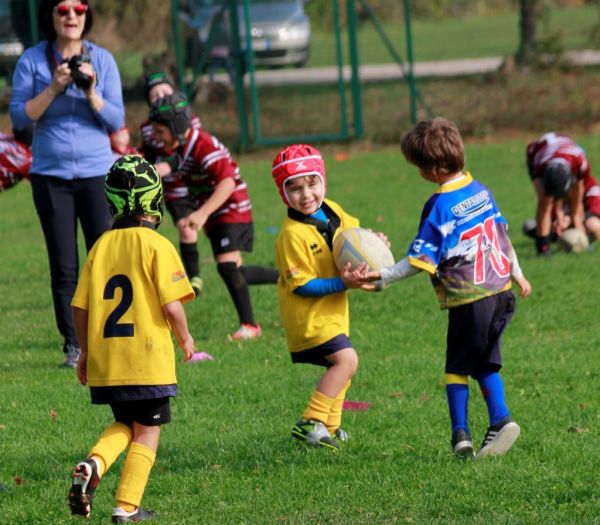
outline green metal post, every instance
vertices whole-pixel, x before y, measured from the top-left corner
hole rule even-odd
[[[417,90],[414,75],[414,63],[412,39],[411,22],[410,0],[403,0],[404,8],[405,26],[407,53],[407,57],[409,65],[408,72],[408,76],[410,95],[410,106],[411,118],[414,125],[417,121]]]
[[[348,138],[349,134],[347,114],[347,107],[345,91],[346,89],[344,76],[343,65],[342,33],[340,21],[339,4],[339,0],[332,0],[334,18],[334,29],[336,45],[336,54],[338,70],[338,87],[340,99],[341,121],[341,133],[344,138]]]
[[[173,34],[175,51],[177,73],[179,86],[181,86],[186,95],[189,97],[190,93],[186,81],[185,83],[184,60],[184,55],[181,42],[181,37],[179,19],[179,4],[178,0],[172,0],[171,5],[171,10]]]
[[[359,74],[359,62],[357,40],[357,21],[355,0],[347,0],[347,17],[349,45],[349,55],[351,66],[351,79],[354,119],[354,132],[355,138],[359,138],[363,135],[362,116],[361,90]]]
[[[38,44],[39,39],[39,33],[37,19],[37,5],[36,0],[28,0],[28,7],[30,24],[32,41],[32,45]]]
[[[260,143],[262,137],[260,125],[260,113],[255,78],[255,71],[254,58],[252,44],[251,25],[249,7],[249,0],[243,0],[243,8],[245,32],[245,54],[247,69],[250,75],[250,97],[252,109],[252,120],[254,132],[254,141],[256,144]]]
[[[239,21],[237,5],[237,0],[228,0],[229,4],[229,10],[230,32],[231,36],[230,43],[232,50],[232,56],[234,64],[234,80],[240,132],[240,150],[245,150],[249,144],[249,136],[244,82],[245,66],[245,59],[241,52],[240,40]]]

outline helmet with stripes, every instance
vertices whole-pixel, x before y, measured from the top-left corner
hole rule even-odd
[[[135,215],[149,215],[157,217],[160,224],[163,213],[163,198],[162,181],[154,166],[139,155],[125,155],[117,160],[110,169],[105,178],[105,192],[111,213],[115,219]]]
[[[280,151],[272,162],[272,176],[279,190],[281,196],[286,206],[290,206],[286,191],[285,186],[288,181],[298,177],[304,176],[315,175],[320,178],[323,186],[323,195],[325,195],[326,185],[325,167],[321,153],[311,145],[301,144],[296,144],[287,147]]]

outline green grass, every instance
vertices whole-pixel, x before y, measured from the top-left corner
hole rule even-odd
[[[519,40],[519,25],[518,10],[516,6],[511,12],[485,16],[451,17],[440,20],[412,20],[413,48],[414,58],[418,61],[428,61],[512,55],[517,51]],[[598,46],[591,39],[592,29],[598,24],[600,15],[597,6],[589,5],[584,7],[556,9],[551,10],[548,24],[538,24],[538,35],[542,38],[554,33],[560,37],[565,50],[590,48]],[[394,62],[370,21],[365,21],[360,27],[358,36],[360,61],[365,64]],[[333,34],[315,31],[312,38],[309,66],[323,66],[335,63],[335,47]],[[384,31],[403,59],[407,60],[405,24],[401,18],[388,21],[381,21]]]
[[[199,348],[215,355],[215,361],[190,365],[178,364],[180,395],[172,404],[174,422],[164,428],[158,456],[143,502],[161,513],[164,524],[390,524],[394,523],[443,524],[587,524],[599,523],[600,411],[600,376],[597,284],[600,276],[599,250],[577,255],[557,254],[551,259],[536,259],[533,244],[520,233],[521,221],[533,215],[534,197],[524,167],[524,144],[509,140],[498,144],[468,144],[468,168],[491,188],[511,226],[512,239],[534,290],[531,299],[518,301],[518,310],[503,340],[504,372],[508,403],[524,434],[507,456],[463,463],[452,458],[443,377],[446,314],[439,311],[429,281],[423,274],[396,284],[381,294],[351,293],[352,338],[362,362],[347,398],[373,402],[370,411],[345,413],[344,425],[353,438],[339,455],[301,448],[289,437],[292,424],[299,418],[320,373],[314,366],[291,366],[272,286],[252,289],[255,312],[265,331],[262,340],[237,344],[225,343],[225,335],[236,327],[234,310],[210,258],[207,240],[201,239],[207,295],[187,307],[188,319]],[[88,390],[78,385],[73,371],[56,368],[63,356],[54,324],[44,243],[26,182],[2,196],[0,216],[0,295],[3,299],[0,323],[0,510],[2,524],[73,524],[65,503],[72,466],[85,455],[111,417],[108,408],[90,406]],[[362,225],[387,232],[395,255],[400,258],[415,231],[422,204],[434,189],[405,164],[396,148],[367,153],[353,152],[347,161],[335,161],[335,146],[325,148],[329,196],[361,219]],[[271,179],[269,159],[239,158],[243,175],[249,183],[255,211],[256,251],[245,259],[250,263],[273,264],[274,232],[285,212]],[[108,472],[99,488],[91,523],[107,523],[122,462]],[[478,443],[488,423],[483,401],[475,388],[470,399],[471,425]],[[577,137],[588,150],[592,165],[600,165],[600,137]],[[167,220],[160,231],[175,241],[175,230]]]

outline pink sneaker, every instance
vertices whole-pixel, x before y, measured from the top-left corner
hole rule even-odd
[[[234,333],[228,336],[228,340],[232,341],[245,340],[257,338],[261,336],[262,332],[260,325],[242,324],[238,330]]]
[[[188,363],[202,361],[212,360],[214,359],[212,355],[206,352],[195,352],[192,356],[188,362],[187,360]]]

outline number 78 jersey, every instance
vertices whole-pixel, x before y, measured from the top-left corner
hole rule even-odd
[[[87,366],[88,384],[93,387],[136,385],[169,385],[176,384],[174,348],[169,325],[162,309],[163,305],[176,301],[186,302],[193,298],[194,294],[177,253],[171,242],[151,228],[134,226],[107,231],[97,240],[89,254],[80,276],[71,305],[88,312],[88,357]]]
[[[419,230],[407,253],[410,264],[429,273],[442,309],[449,308],[473,302],[509,289],[511,285],[510,270],[510,243],[507,232],[508,225],[499,211],[490,191],[467,172],[461,179],[444,185],[428,200],[423,209]]]

